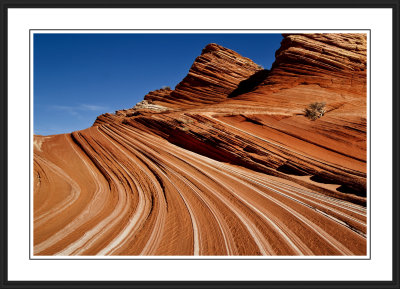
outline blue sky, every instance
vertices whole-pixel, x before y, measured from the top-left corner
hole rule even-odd
[[[132,107],[150,91],[166,86],[173,88],[185,77],[194,60],[208,43],[216,43],[233,50],[268,69],[273,64],[275,51],[279,48],[282,38],[281,34],[35,34],[33,67],[34,73],[34,134],[48,135],[66,133],[90,127],[99,114]]]

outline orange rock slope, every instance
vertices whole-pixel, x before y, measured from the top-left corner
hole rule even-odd
[[[216,44],[209,44],[195,61],[186,77],[172,90],[166,88],[150,93],[133,108],[99,116],[92,127],[69,134],[34,137],[34,255],[365,255],[367,251],[366,164],[366,34],[295,34],[285,35],[271,70],[264,70],[249,59]],[[304,109],[312,102],[326,102],[326,114],[314,121],[304,116]]]

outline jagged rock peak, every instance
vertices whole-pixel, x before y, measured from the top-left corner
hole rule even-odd
[[[147,102],[159,101],[163,101],[163,99],[170,95],[172,91],[170,87],[166,87],[152,91],[145,95],[144,100],[149,101]]]
[[[248,58],[242,56],[234,51],[214,43],[205,46],[200,56],[196,58],[187,75],[170,93],[157,91],[146,96],[145,99],[160,102],[161,105],[172,107],[189,107],[220,102],[226,99],[238,86],[242,81],[247,79],[258,71],[263,70],[263,68]]]
[[[224,53],[232,55],[237,57],[241,59],[245,59],[249,61],[249,62],[253,62],[252,60],[241,55],[235,51],[224,47],[218,44],[214,43],[210,43],[203,48],[201,55],[203,55],[209,53]]]
[[[209,53],[213,51],[215,51],[228,50],[233,52],[233,51],[226,48],[222,46],[215,43],[211,43],[207,45],[203,48],[201,55],[202,54]]]

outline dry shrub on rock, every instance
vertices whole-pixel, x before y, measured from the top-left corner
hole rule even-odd
[[[325,106],[326,106],[325,102],[315,102],[313,103],[312,103],[304,110],[305,116],[312,120],[315,120],[323,116],[326,112]]]

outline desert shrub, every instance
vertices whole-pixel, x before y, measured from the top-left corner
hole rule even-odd
[[[265,68],[261,65],[257,65],[257,68],[259,69],[263,69]]]
[[[312,120],[315,120],[323,116],[326,112],[325,106],[326,106],[325,102],[313,102],[315,103],[311,103],[304,111],[306,117]]]
[[[169,86],[162,86],[162,88],[160,89],[167,90],[171,90],[171,87]]]

